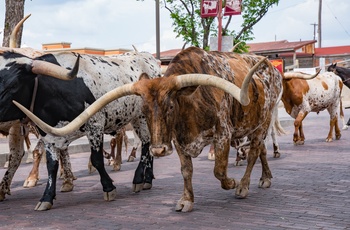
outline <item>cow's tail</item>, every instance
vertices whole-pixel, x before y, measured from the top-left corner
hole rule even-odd
[[[340,112],[340,118],[342,122],[343,128],[341,129],[345,130],[348,129],[348,126],[346,122],[345,121],[343,109],[342,103],[342,99],[340,95],[339,110],[340,110],[339,114]]]
[[[272,125],[274,127],[272,127],[277,135],[281,136],[282,135],[287,134],[287,133],[282,126],[279,119],[278,112],[278,105],[280,101],[279,99],[278,102],[276,105],[272,116],[273,116]]]
[[[279,120],[278,116],[277,116],[274,122],[275,132],[276,130],[277,135],[281,136],[282,135],[287,134],[287,133],[282,126]]]

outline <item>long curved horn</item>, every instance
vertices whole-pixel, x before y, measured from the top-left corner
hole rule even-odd
[[[234,45],[231,49],[230,52],[234,52],[234,51],[238,46],[238,45],[243,42],[240,41]]]
[[[20,28],[23,24],[25,20],[31,16],[31,14],[30,14],[26,16],[19,22],[17,24],[14,28],[10,36],[9,47],[12,48],[16,48],[17,38],[17,34]]]
[[[133,44],[132,46],[133,48],[136,53],[140,53],[139,52],[135,46]]]
[[[38,74],[40,74],[54,77],[63,80],[71,80],[75,78],[78,72],[79,68],[79,63],[80,55],[78,55],[77,59],[74,66],[72,70],[69,70],[61,66],[48,62],[40,60],[34,60],[31,65],[32,69],[31,69],[33,73]]]
[[[57,128],[50,126],[44,122],[23,106],[17,102],[13,101],[14,104],[27,115],[29,119],[39,126],[44,132],[52,134],[58,136],[64,136],[80,128],[84,124],[96,113],[102,108],[106,105],[112,101],[124,96],[134,94],[133,83],[128,84],[124,85],[108,92],[98,99],[92,104],[87,108],[77,117],[67,125],[61,128]]]
[[[259,66],[261,64],[268,58],[264,57],[250,69],[250,70],[244,79],[241,89],[232,83],[231,83],[224,79],[215,76],[202,74],[186,74],[177,76],[177,86],[180,88],[197,85],[201,85],[212,86],[219,88],[230,94],[244,106],[247,106],[250,102],[248,91],[248,87],[254,73]]]
[[[287,80],[288,79],[299,79],[310,80],[314,78],[319,74],[321,70],[318,70],[316,74],[312,75],[311,74],[307,74],[299,72],[295,72],[289,73],[290,72],[284,73],[283,79]]]

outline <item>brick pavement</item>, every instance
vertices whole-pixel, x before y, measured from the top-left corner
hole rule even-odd
[[[289,125],[286,129],[289,133],[278,138],[282,155],[280,159],[273,159],[270,140],[268,144],[268,159],[273,176],[271,189],[261,189],[257,187],[261,172],[261,167],[258,161],[253,171],[248,199],[234,199],[234,190],[227,191],[220,188],[220,184],[213,174],[214,162],[206,160],[208,148],[197,158],[193,160],[194,166],[193,184],[195,195],[195,203],[193,213],[179,213],[174,211],[175,204],[182,192],[183,184],[177,153],[155,160],[154,165],[156,178],[152,189],[135,194],[131,192],[131,181],[138,162],[129,163],[124,161],[121,172],[112,172],[110,167],[106,167],[117,188],[118,196],[114,202],[104,202],[98,173],[89,175],[87,171],[88,152],[71,154],[73,170],[77,178],[73,192],[65,193],[57,192],[57,198],[51,211],[39,212],[33,210],[44,190],[46,181],[45,165],[41,163],[41,178],[39,186],[27,190],[21,187],[32,165],[22,164],[14,179],[11,191],[12,195],[0,204],[0,229],[345,229],[350,228],[350,162],[349,149],[350,129],[342,132],[342,139],[328,144],[324,141],[328,131],[329,120],[327,112],[318,114],[309,114],[304,123],[306,141],[304,146],[294,146],[292,142],[293,127]],[[229,175],[237,179],[242,177],[245,167],[234,167],[234,150],[230,156]],[[6,171],[0,168],[0,177]],[[350,116],[350,111],[346,111],[346,119]],[[61,181],[57,182],[60,187]]]

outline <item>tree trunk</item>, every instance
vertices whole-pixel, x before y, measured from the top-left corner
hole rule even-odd
[[[13,29],[17,24],[19,21],[23,19],[24,15],[24,8],[25,0],[5,0],[5,5],[6,9],[5,16],[3,42],[2,46],[5,47],[9,47],[9,42],[11,33]],[[23,28],[20,28],[19,33],[18,31],[17,38],[16,47],[20,47],[21,45],[22,32]]]

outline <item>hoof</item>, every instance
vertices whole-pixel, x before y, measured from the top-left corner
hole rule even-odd
[[[344,125],[342,129],[343,130],[347,130],[348,129],[348,125]]]
[[[328,138],[327,137],[326,142],[332,142],[334,140],[332,138]]]
[[[128,158],[127,162],[133,162],[135,158],[135,157],[130,155]]]
[[[280,158],[280,153],[279,152],[275,152],[273,156],[273,158]]]
[[[3,167],[6,168],[8,168],[9,165],[9,161],[6,161]]]
[[[137,193],[141,191],[142,189],[143,191],[143,188],[144,184],[134,184],[132,185],[133,191],[133,192]]]
[[[113,167],[113,171],[120,171],[121,167],[121,165],[119,164],[114,164]]]
[[[235,197],[239,199],[243,199],[247,197],[248,195],[249,190],[246,186],[245,188],[238,186],[235,193]]]
[[[181,212],[179,211],[184,212],[191,212],[193,209],[193,202],[189,201],[185,201],[181,199],[177,202],[177,204],[175,208],[176,211]]]
[[[69,192],[73,190],[74,186],[73,182],[69,180],[70,181],[64,181],[60,189],[61,192]]]
[[[143,190],[148,190],[152,188],[152,184],[150,183],[145,183],[143,186]]]
[[[259,188],[269,188],[271,185],[271,180],[267,178],[263,179],[260,179],[259,184]]]
[[[208,155],[208,159],[212,161],[216,160],[215,159],[215,154],[214,153],[210,153],[209,151]]]
[[[89,174],[91,174],[95,172],[96,170],[96,168],[91,165],[91,167],[89,164],[88,168]]]
[[[24,188],[28,188],[35,187],[37,185],[38,179],[29,179],[27,178],[24,183],[23,186]]]
[[[34,210],[37,211],[43,211],[50,210],[52,206],[53,205],[49,202],[39,202],[36,206]]]
[[[116,199],[117,193],[116,189],[111,190],[113,191],[108,192],[104,192],[104,200],[107,201],[112,201]]]

